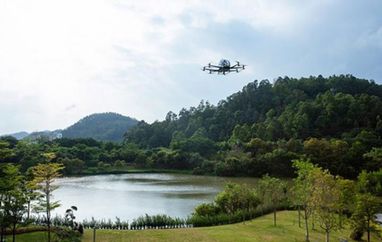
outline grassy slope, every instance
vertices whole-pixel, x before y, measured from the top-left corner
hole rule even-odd
[[[16,242],[42,242],[47,241],[47,232],[34,232],[30,233],[20,234],[16,236]],[[12,236],[10,235],[8,236],[7,237],[7,241],[12,241]]]
[[[97,230],[96,242],[114,242],[143,241],[147,242],[166,241],[178,242],[188,241],[192,242],[211,241],[217,241],[221,242],[228,241],[235,241],[239,242],[243,241],[264,242],[280,242],[303,242],[305,237],[304,229],[298,227],[297,212],[291,211],[278,212],[278,226],[274,228],[272,214],[261,217],[249,222],[229,225],[210,227],[186,229],[153,230],[135,231]],[[46,241],[46,234],[42,232],[37,232],[26,234],[16,236],[18,242],[41,242]],[[344,230],[331,233],[331,241],[340,241],[340,238],[350,241],[354,241],[348,238],[350,231],[346,229]],[[311,242],[321,241],[325,241],[325,237],[324,232],[320,231],[311,231]],[[86,230],[82,242],[93,242],[92,230]],[[374,235],[371,241],[382,241]]]
[[[97,230],[97,241],[108,242],[146,241],[190,241],[194,242],[205,241],[238,241],[236,242],[245,241],[263,242],[278,241],[289,242],[304,241],[304,229],[298,227],[297,212],[285,211],[278,213],[279,225],[276,227],[273,226],[273,217],[271,214],[259,218],[249,222],[229,225],[210,227],[187,229],[150,230],[138,231],[123,231],[101,230]],[[347,229],[341,231],[333,232],[331,236],[331,241],[340,241],[340,238],[347,239],[353,241],[348,238],[350,231]],[[311,241],[325,241],[325,234],[321,231],[311,231]],[[92,242],[92,230],[86,230],[83,239],[84,242]],[[371,241],[382,241],[375,238]]]

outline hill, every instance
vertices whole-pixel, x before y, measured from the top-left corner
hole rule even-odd
[[[46,130],[44,131],[39,131],[33,132],[29,134],[22,139],[27,140],[37,140],[41,139],[46,140],[53,140],[59,138],[63,137],[62,136],[61,131],[63,130],[56,130],[52,131]]]
[[[382,144],[382,86],[368,80],[357,78],[351,75],[339,75],[341,76],[296,78],[280,77],[272,83],[268,80],[250,82],[240,91],[219,102],[216,106],[202,100],[198,106],[180,110],[178,114],[169,111],[165,119],[151,124],[141,122],[126,134],[126,142],[135,144],[142,149],[155,151],[157,153],[149,153],[153,162],[147,164],[154,167],[176,169],[193,169],[196,174],[215,174],[225,176],[261,176],[267,173],[276,176],[290,177],[294,175],[294,170],[291,164],[291,160],[303,157],[337,175],[350,178],[356,177],[362,169],[371,171],[381,169],[382,165],[378,159]]]
[[[374,82],[348,75],[342,75],[325,78],[321,76],[296,79],[287,77],[279,78],[273,83],[267,80],[255,81],[248,84],[240,91],[219,102],[217,106],[203,101],[198,106],[180,110],[178,115],[170,111],[166,116],[166,120],[149,124],[142,122],[128,132],[127,139],[144,147],[169,147],[175,131],[187,137],[190,137],[201,130],[210,139],[216,141],[224,141],[230,138],[235,127],[247,125],[246,135],[250,137],[258,137],[265,140],[274,140],[295,138],[302,139],[309,137],[341,137],[343,134],[362,129],[375,129],[378,122],[382,125],[382,86]]]
[[[132,118],[115,113],[108,112],[106,113],[99,113],[90,115],[83,118],[74,124],[63,130],[62,131],[62,136],[65,138],[92,138],[101,141],[113,141],[118,142],[123,140],[123,134],[138,123],[138,121]]]
[[[20,140],[28,136],[29,134],[28,132],[23,131],[15,133],[4,135],[1,136],[11,136],[18,140]]]

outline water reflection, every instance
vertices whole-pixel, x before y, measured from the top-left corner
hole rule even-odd
[[[194,207],[203,202],[208,202],[212,201],[214,197],[223,187],[226,182],[231,181],[241,183],[254,184],[256,179],[246,178],[227,178],[203,176],[182,175],[182,174],[153,173],[151,174],[135,174],[103,175],[80,177],[61,178],[56,182],[60,187],[55,193],[55,199],[60,200],[62,206],[54,211],[58,214],[63,214],[68,207],[75,205],[78,207],[77,218],[81,219],[94,217],[98,219],[104,218],[111,219],[118,217],[124,220],[130,220],[146,213],[151,215],[158,214],[165,214],[185,218],[192,212]]]

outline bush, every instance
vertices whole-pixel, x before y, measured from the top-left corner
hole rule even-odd
[[[350,238],[357,241],[361,241],[362,239],[362,235],[363,237],[364,232],[363,228],[357,227],[358,228],[354,228],[350,235]]]
[[[73,229],[63,228],[56,228],[55,232],[56,238],[52,241],[63,242],[81,242],[81,234],[77,231],[71,230]]]
[[[195,208],[195,214],[201,216],[214,216],[218,214],[219,212],[219,208],[214,205],[215,204],[209,203],[203,203],[201,204]]]

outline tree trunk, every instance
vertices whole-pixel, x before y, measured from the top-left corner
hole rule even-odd
[[[315,217],[313,212],[312,215],[312,230],[315,230]]]
[[[298,218],[299,228],[301,228],[301,210],[299,205],[298,207]]]
[[[1,229],[0,242],[3,242],[4,238],[4,228],[2,225]]]
[[[27,221],[29,221],[30,217],[31,203],[31,202],[28,198],[27,211]]]
[[[306,216],[304,216],[306,231],[306,242],[309,242],[309,235],[308,222],[307,211],[305,207],[304,210],[304,215]]]
[[[330,231],[326,230],[326,242],[329,242],[329,232]]]
[[[13,240],[11,241],[15,242],[16,240],[15,235],[16,237],[16,223],[14,223],[12,229],[12,238]]]
[[[367,222],[367,241],[370,242],[370,219],[368,219]]]
[[[49,191],[50,187],[50,184],[47,183],[47,190],[48,192],[46,194],[46,202],[47,208],[46,212],[47,218],[48,236],[48,242],[51,242],[51,236],[50,215],[50,195]]]

